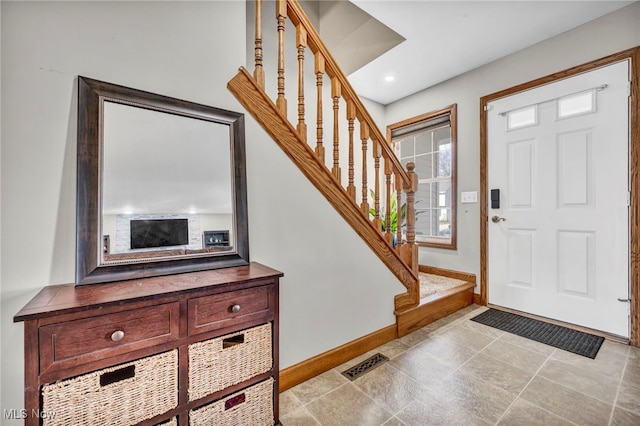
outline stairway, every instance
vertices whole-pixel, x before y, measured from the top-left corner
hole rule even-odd
[[[296,0],[276,0],[277,40],[277,53],[263,49],[262,0],[256,0],[255,46],[255,66],[253,72],[243,68],[228,82],[228,88],[245,108],[405,287],[406,291],[395,296],[394,305],[397,320],[420,304],[420,292],[418,274],[418,247],[415,241],[415,192],[417,188],[417,179],[412,162],[405,169],[320,38],[317,32]],[[273,100],[267,92],[266,75],[263,62],[268,53],[276,54],[277,72],[275,76],[277,92]],[[292,103],[285,96],[285,82],[292,79],[294,83],[296,109],[289,115],[288,106]],[[403,206],[407,217],[398,214],[396,229],[392,223],[392,206]],[[295,52],[296,56],[290,69],[285,67],[286,52]],[[285,72],[294,74],[293,78],[285,79]],[[313,68],[305,63],[313,60]],[[292,26],[296,35],[289,34]],[[310,52],[312,59],[305,58]]]

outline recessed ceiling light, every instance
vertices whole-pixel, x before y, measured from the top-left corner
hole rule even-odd
[[[385,81],[387,82],[391,82],[395,80],[395,77],[393,75],[389,75],[385,77]]]

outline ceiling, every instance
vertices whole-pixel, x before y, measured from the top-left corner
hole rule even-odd
[[[469,71],[569,30],[634,2],[630,1],[446,1],[416,0],[411,1],[391,0],[344,0],[340,1],[321,1],[319,8],[319,31],[325,42],[359,95],[385,105]]]

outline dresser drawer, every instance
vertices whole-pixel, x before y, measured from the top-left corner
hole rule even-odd
[[[66,368],[68,363],[73,365],[148,347],[179,338],[179,306],[177,302],[76,320],[41,327],[39,331],[41,354],[40,365],[43,372],[48,370]]]
[[[188,350],[189,364],[189,380],[188,393],[190,401],[196,400],[269,371],[273,366],[272,335],[272,326],[270,322],[262,325],[209,340],[195,343],[189,346]]]
[[[67,379],[44,385],[41,392],[43,412],[55,414],[47,417],[42,426],[93,425],[124,426],[133,425],[169,411],[178,405],[178,349]]]
[[[188,331],[190,335],[218,329],[254,319],[268,317],[271,308],[270,302],[273,286],[263,286],[255,288],[190,299],[188,303],[189,316],[188,325]]]

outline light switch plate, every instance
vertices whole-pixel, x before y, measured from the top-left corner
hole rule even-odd
[[[478,202],[477,197],[477,191],[469,191],[467,192],[461,192],[461,203],[476,203]]]

